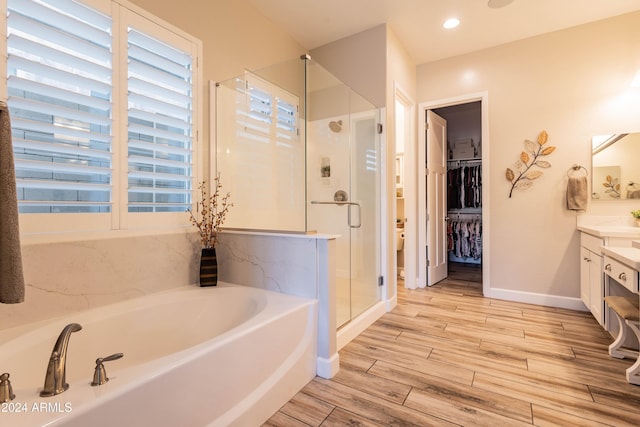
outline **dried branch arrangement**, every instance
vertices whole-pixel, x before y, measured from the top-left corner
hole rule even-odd
[[[198,187],[201,192],[201,199],[196,205],[197,211],[195,216],[191,209],[188,209],[192,225],[198,228],[203,248],[209,249],[214,248],[218,241],[218,233],[225,219],[229,209],[234,204],[229,202],[230,196],[228,192],[223,196],[221,196],[221,188],[220,175],[215,178],[214,194],[208,195],[205,181],[202,181]]]
[[[543,130],[538,136],[536,141],[525,140],[525,151],[522,151],[519,158],[514,167],[515,171],[509,168],[506,171],[506,178],[512,185],[509,194],[510,199],[514,189],[524,190],[530,187],[536,179],[543,175],[543,172],[539,170],[532,170],[533,165],[542,168],[548,168],[552,166],[548,161],[539,159],[542,156],[546,156],[550,154],[555,150],[556,146],[550,146],[544,147],[548,140],[548,136],[547,132]]]

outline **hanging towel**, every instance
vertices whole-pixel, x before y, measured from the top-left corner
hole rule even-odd
[[[627,198],[630,199],[640,199],[640,190],[635,190],[633,191],[629,191],[627,194]]]
[[[0,303],[10,304],[23,302],[25,292],[22,263],[19,230],[16,183],[9,111],[6,103],[0,101]]]
[[[567,209],[580,211],[586,209],[588,201],[588,185],[586,176],[573,177],[571,175],[568,179],[566,196],[567,200]]]

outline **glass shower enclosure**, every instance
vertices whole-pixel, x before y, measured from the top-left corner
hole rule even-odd
[[[224,226],[244,230],[295,233],[318,233],[336,236],[336,258],[337,328],[348,323],[380,300],[380,234],[381,156],[378,126],[381,111],[306,55],[300,58],[253,71],[216,84],[215,105],[216,128],[215,169],[226,190],[232,192],[234,204],[233,213],[228,218]]]

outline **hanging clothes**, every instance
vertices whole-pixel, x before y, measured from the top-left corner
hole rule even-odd
[[[481,194],[482,192],[481,165],[472,165],[470,166],[461,166],[448,169],[447,174],[447,200],[449,209],[478,208],[482,206]]]
[[[451,254],[458,258],[480,260],[482,253],[482,225],[480,219],[457,219],[455,220],[450,220],[447,226],[447,234],[448,249]]]

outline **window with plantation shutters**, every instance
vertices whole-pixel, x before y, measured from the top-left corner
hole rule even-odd
[[[111,212],[112,192],[112,115],[111,18],[75,2],[50,0],[8,0],[7,35],[7,75],[8,103],[11,114],[19,205],[20,213]]]
[[[6,0],[7,52],[7,103],[10,109],[18,194],[21,221],[35,225],[34,231],[51,231],[47,226],[55,223],[55,231],[78,229],[120,229],[140,226],[185,224],[188,218],[184,213],[191,205],[196,161],[195,136],[198,125],[198,97],[194,90],[200,78],[196,60],[202,49],[199,41],[124,0]],[[82,216],[82,220],[69,220],[74,214]],[[150,219],[146,214],[166,213]],[[33,215],[29,214],[67,214],[63,215]]]
[[[192,97],[191,57],[187,52],[183,52],[150,37],[133,28],[128,29],[128,152],[129,212],[183,212],[191,206],[192,156]]]

